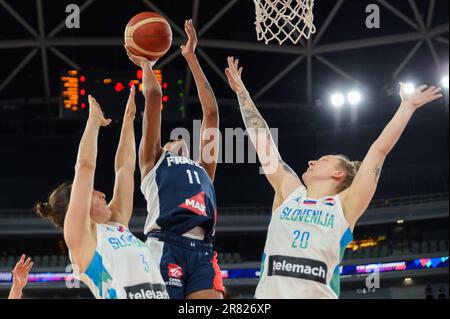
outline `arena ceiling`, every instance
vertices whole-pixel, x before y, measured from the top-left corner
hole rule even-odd
[[[252,0],[144,0],[122,1],[91,0],[81,1],[19,0],[0,0],[0,57],[2,64],[0,71],[0,104],[50,106],[58,104],[60,70],[71,68],[82,70],[99,69],[125,69],[131,67],[123,49],[123,30],[130,17],[141,11],[154,11],[162,13],[171,23],[174,35],[173,48],[158,64],[159,68],[180,68],[186,71],[185,91],[189,101],[195,102],[195,90],[192,79],[179,52],[179,46],[185,42],[185,36],[182,27],[184,19],[194,18],[200,38],[198,54],[222,105],[235,106],[236,102],[223,73],[228,55],[238,56],[245,67],[245,80],[260,107],[284,109],[310,107],[324,100],[328,91],[340,87],[356,87],[373,96],[389,95],[399,80],[414,79],[436,83],[443,72],[448,72],[449,23],[448,18],[449,4],[448,0],[371,0],[316,0],[314,9],[317,32],[309,41],[303,41],[297,45],[257,43],[254,25],[255,8]],[[65,28],[66,6],[72,2],[81,7],[81,29],[69,29]],[[376,3],[381,9],[381,29],[368,29],[365,24],[367,5]]]

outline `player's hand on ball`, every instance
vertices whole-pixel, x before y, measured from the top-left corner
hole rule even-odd
[[[154,67],[155,63],[156,65],[157,60],[153,61],[150,61],[146,58],[141,56],[137,56],[131,53],[129,49],[125,46],[124,46],[127,53],[128,58],[137,66],[143,68],[144,68],[145,63],[150,63],[151,67]]]
[[[188,37],[188,41],[185,45],[181,45],[181,52],[184,57],[185,57],[191,54],[194,54],[198,42],[197,35],[195,28],[193,25],[192,19],[185,21],[184,29]]]
[[[225,72],[229,82],[231,89],[237,93],[237,94],[241,93],[246,90],[246,89],[241,77],[243,69],[242,67],[239,67],[239,61],[237,58],[235,61],[234,57],[228,57],[228,68],[226,68]]]
[[[104,127],[108,126],[111,122],[111,119],[105,119],[104,115],[97,101],[90,94],[89,96],[89,106],[90,104],[89,113],[89,117],[88,121],[91,121],[100,127]]]
[[[441,92],[441,88],[433,86],[429,87],[429,89],[427,85],[423,85],[418,88],[412,93],[407,93],[405,87],[405,83],[400,83],[401,88],[400,92],[400,96],[404,104],[416,110],[424,105],[440,98],[443,96],[440,92]]]
[[[136,109],[135,97],[136,89],[134,85],[130,88],[130,94],[128,99],[125,113],[125,117],[133,120],[135,119]]]
[[[28,276],[29,272],[33,266],[33,261],[32,263],[31,258],[27,258],[26,262],[25,259],[26,255],[22,255],[21,258],[16,265],[12,272],[13,276],[13,284],[16,288],[23,289],[26,285],[28,281]]]

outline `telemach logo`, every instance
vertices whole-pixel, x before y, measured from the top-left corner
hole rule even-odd
[[[169,299],[168,293],[165,287],[165,285],[161,284],[154,284],[147,283],[128,287],[124,287],[128,299]]]
[[[315,281],[324,284],[326,284],[328,269],[327,265],[322,262],[314,260],[302,258],[298,258],[283,256],[269,256],[269,263],[268,276],[281,276],[297,278]]]

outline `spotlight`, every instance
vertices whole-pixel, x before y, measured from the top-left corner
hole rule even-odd
[[[409,277],[405,278],[404,279],[404,283],[407,285],[409,285],[413,283],[413,279]]]
[[[416,89],[414,84],[412,83],[406,83],[405,86],[405,93],[409,95],[410,94],[414,93]]]
[[[408,94],[413,94],[416,90],[416,85],[415,87],[414,83],[405,83],[405,93]]]
[[[336,93],[331,95],[331,102],[334,107],[339,107],[343,106],[345,102],[345,98],[343,94],[340,93]]]
[[[352,91],[348,93],[347,98],[347,99],[351,106],[352,105],[356,105],[360,103],[362,99],[362,96],[360,92],[358,91]]]
[[[447,89],[448,91],[449,87],[449,75],[447,75],[443,77],[442,80],[442,84],[443,88]]]

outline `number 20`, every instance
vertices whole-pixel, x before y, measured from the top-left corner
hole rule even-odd
[[[297,248],[306,249],[308,246],[310,237],[310,233],[309,232],[305,232],[301,233],[301,231],[297,230],[293,233],[295,237],[295,238],[292,244],[292,248]],[[299,246],[297,246],[297,241],[299,244]]]

